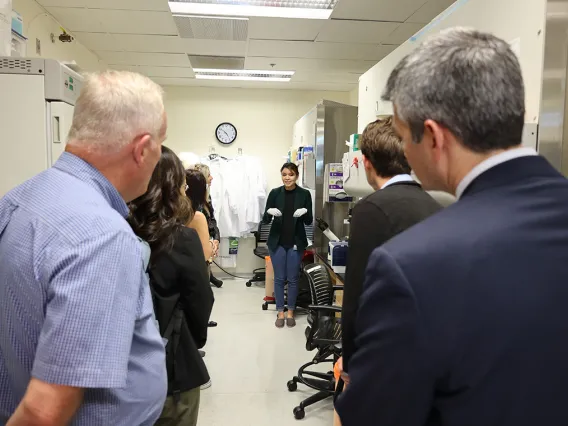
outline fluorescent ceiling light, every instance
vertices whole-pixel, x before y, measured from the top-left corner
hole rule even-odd
[[[197,68],[193,68],[194,72],[199,73],[224,73],[240,75],[259,74],[266,74],[282,76],[293,76],[295,72],[294,71],[262,70],[233,70],[215,69]]]
[[[189,18],[211,19],[219,19],[219,16],[194,15],[178,14],[173,14],[174,17]],[[249,17],[241,17],[223,16],[223,19],[235,20],[244,21],[249,21]]]
[[[169,6],[172,13],[186,15],[230,16],[235,17],[264,17],[287,18],[314,19],[329,19],[337,0],[276,0],[272,1],[256,0],[243,1],[231,0],[194,0],[192,1],[169,1]]]
[[[280,78],[260,77],[238,76],[228,76],[208,75],[196,74],[196,79],[213,80],[222,80],[245,81],[253,81],[276,82],[289,82],[291,78]]]
[[[259,81],[282,82],[286,82],[290,81],[295,72],[293,71],[278,71],[256,70],[234,70],[212,69],[195,68],[194,70],[196,79],[223,80]]]

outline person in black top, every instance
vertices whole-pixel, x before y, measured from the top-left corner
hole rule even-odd
[[[209,375],[198,349],[203,347],[207,340],[208,323],[214,300],[202,246],[196,231],[185,226],[193,214],[191,205],[184,193],[186,185],[185,174],[182,163],[170,149],[162,146],[162,155],[153,174],[146,194],[130,203],[129,222],[137,235],[149,243],[152,250],[149,271],[155,313],[161,333],[168,341],[166,348],[166,359],[168,374],[168,396],[161,417],[155,425],[164,426],[175,425],[194,426],[197,422],[201,386],[209,381]]]
[[[271,191],[268,197],[266,208],[263,218],[263,223],[269,223],[273,220],[267,243],[274,271],[276,305],[278,313],[275,327],[282,328],[285,324],[289,327],[295,327],[294,314],[298,292],[298,281],[301,261],[305,250],[308,244],[304,226],[313,223],[312,206],[312,199],[309,191],[297,186],[298,168],[294,163],[286,163],[281,169],[281,174],[284,185]],[[288,309],[287,317],[285,317],[284,311],[285,303],[284,288],[286,280],[288,284],[288,291],[287,295]]]
[[[353,209],[350,232],[349,246],[342,311],[343,339],[343,352],[342,367],[344,379],[348,380],[349,361],[355,350],[355,321],[363,288],[366,267],[372,251],[395,236],[440,210],[441,206],[410,176],[411,170],[405,157],[402,142],[392,128],[392,116],[369,124],[362,135],[360,143],[364,166],[368,182],[376,192],[359,201]]]

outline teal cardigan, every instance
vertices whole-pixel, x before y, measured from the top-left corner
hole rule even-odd
[[[268,196],[266,208],[263,218],[263,223],[267,224],[273,221],[267,242],[267,246],[271,251],[275,251],[278,247],[283,223],[282,217],[273,217],[266,212],[271,208],[276,208],[282,212],[284,211],[285,197],[285,187],[281,186],[272,190]],[[311,193],[307,190],[298,186],[294,201],[294,211],[303,208],[307,209],[307,213],[303,216],[299,218],[294,218],[295,234],[295,241],[298,251],[303,251],[307,248],[308,244],[304,225],[310,225],[313,223],[312,202]]]

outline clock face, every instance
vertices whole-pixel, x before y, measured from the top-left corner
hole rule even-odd
[[[237,130],[233,124],[229,123],[222,123],[217,127],[216,131],[216,135],[217,139],[220,143],[228,145],[232,143],[236,140],[237,136]]]

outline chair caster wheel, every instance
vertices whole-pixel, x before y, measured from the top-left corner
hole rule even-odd
[[[265,311],[268,309],[268,304],[266,303],[265,302],[262,306],[262,310]]]
[[[292,392],[296,391],[298,387],[296,382],[293,380],[291,380],[287,382],[287,386],[289,391]]]
[[[247,281],[246,283],[246,287],[251,287],[252,286],[252,282],[251,281]]]
[[[293,411],[295,419],[300,420],[301,420],[305,417],[305,413],[304,409],[299,406],[297,407],[295,407]]]

